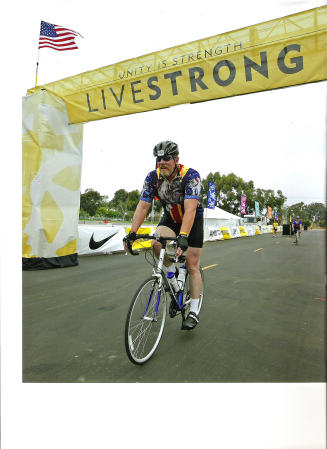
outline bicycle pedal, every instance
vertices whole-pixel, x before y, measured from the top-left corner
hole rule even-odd
[[[170,318],[174,318],[177,314],[178,311],[173,300],[170,303],[169,310],[169,314]]]

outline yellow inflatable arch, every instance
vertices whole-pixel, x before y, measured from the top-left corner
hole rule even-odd
[[[32,270],[77,265],[78,222],[83,144],[83,123],[118,116],[159,109],[186,103],[193,103],[326,80],[327,7],[325,6],[185,44],[77,75],[28,90],[23,102],[23,269]]]

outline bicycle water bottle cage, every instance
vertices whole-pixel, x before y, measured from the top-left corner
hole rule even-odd
[[[182,263],[186,261],[186,257],[184,254],[182,255],[178,258],[176,256],[172,257],[169,258],[169,260],[173,263]]]

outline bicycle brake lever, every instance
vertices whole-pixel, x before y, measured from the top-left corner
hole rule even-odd
[[[139,253],[132,250],[132,248],[133,242],[129,241],[127,241],[127,243],[130,254],[135,256],[136,254],[138,257]]]

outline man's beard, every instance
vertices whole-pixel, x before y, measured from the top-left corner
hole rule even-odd
[[[170,170],[167,168],[160,168],[160,173],[163,177],[167,179],[171,176],[175,169],[175,168],[171,170]]]

